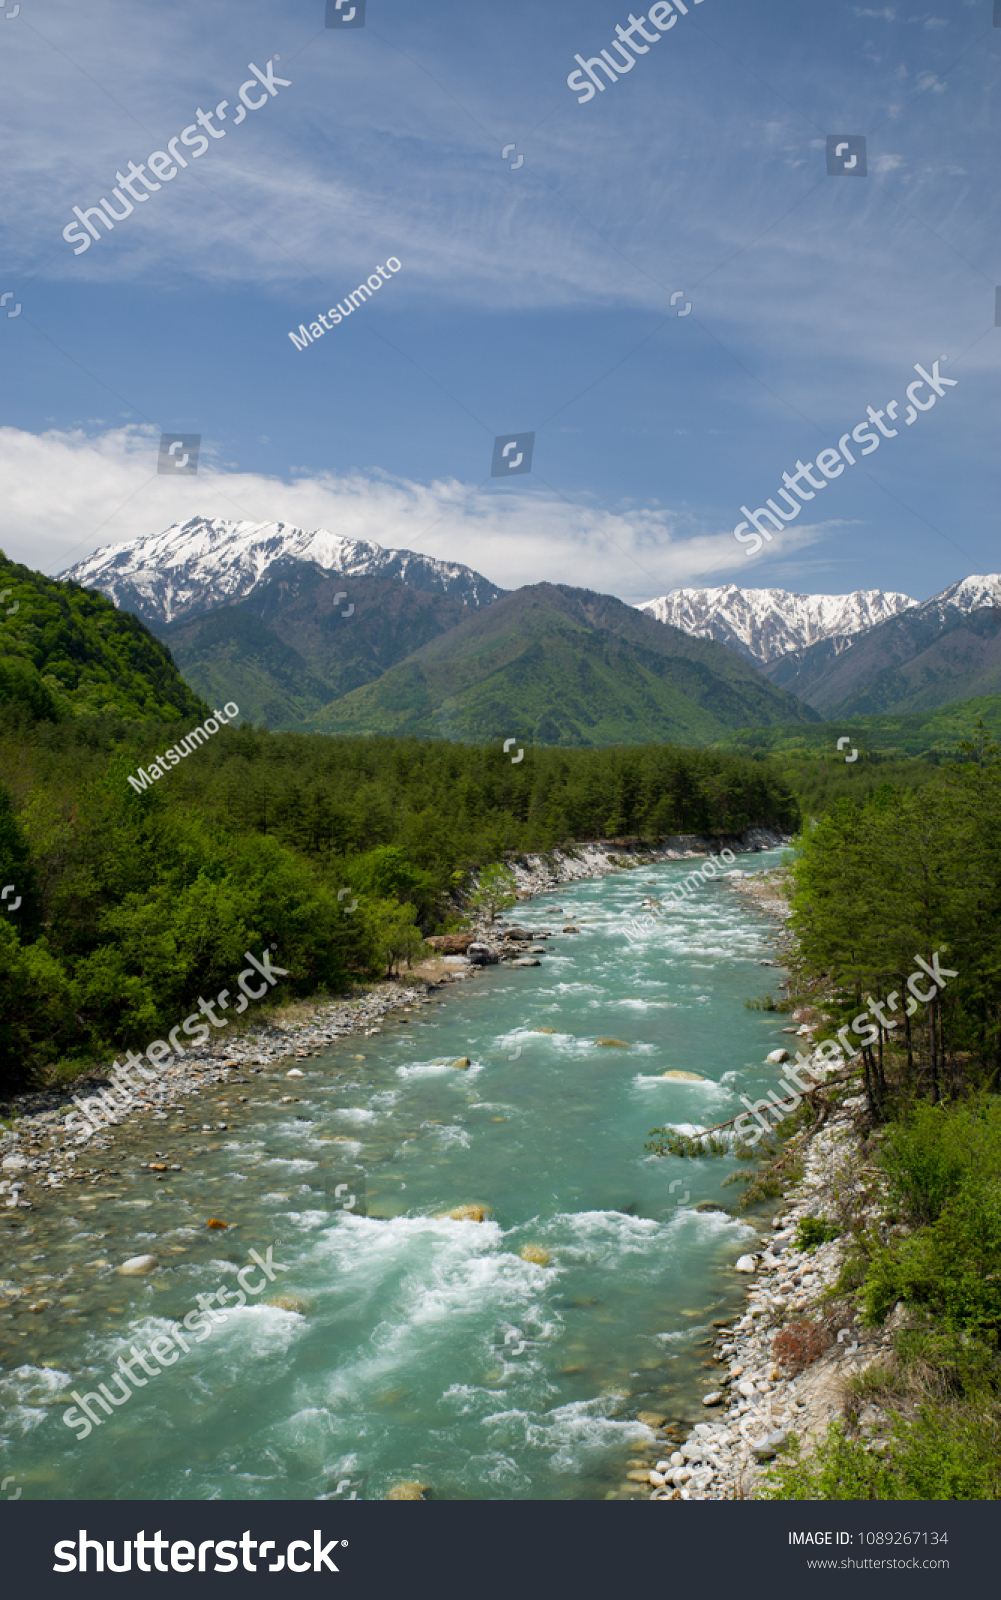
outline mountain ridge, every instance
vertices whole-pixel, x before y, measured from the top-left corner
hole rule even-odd
[[[816,713],[773,684],[727,647],[668,628],[617,598],[563,585],[538,584],[515,590],[420,648],[371,683],[337,699],[307,722],[313,730],[334,733],[393,733],[481,742],[508,737],[548,744],[581,745],[664,741],[709,743],[757,718],[765,724],[816,720]]]
[[[772,661],[762,668],[764,675],[825,715],[927,712],[950,703],[1001,692],[1001,574],[968,576],[917,606],[887,620],[856,638],[834,637]]]
[[[638,608],[661,622],[727,645],[762,668],[793,650],[801,650],[832,636],[848,637],[867,631],[887,619],[919,604],[908,596],[893,591],[859,590],[843,595],[806,594],[775,588],[748,590],[732,584],[714,588],[683,588],[647,602]]]
[[[248,598],[265,578],[305,562],[346,578],[357,576],[393,577],[417,589],[453,595],[476,607],[490,604],[505,591],[471,568],[404,549],[388,549],[371,541],[351,539],[322,528],[308,530],[282,522],[256,522],[197,516],[155,535],[142,535],[119,544],[105,546],[57,576],[103,592],[119,607],[133,612],[148,624],[166,624]]]

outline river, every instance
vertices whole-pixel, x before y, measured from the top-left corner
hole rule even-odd
[[[571,885],[519,907],[518,922],[559,934],[534,970],[487,969],[437,1002],[393,1017],[375,1037],[346,1039],[299,1065],[305,1076],[289,1080],[286,1066],[202,1090],[199,1104],[231,1125],[210,1152],[183,1110],[162,1134],[163,1157],[184,1167],[156,1189],[130,1169],[149,1156],[149,1132],[117,1131],[114,1155],[123,1178],[99,1201],[78,1191],[33,1226],[31,1271],[39,1287],[74,1263],[73,1286],[37,1318],[0,1374],[5,1465],[30,1499],[381,1498],[399,1481],[421,1482],[438,1499],[602,1499],[625,1495],[626,1449],[639,1438],[638,1411],[698,1421],[711,1322],[740,1305],[742,1290],[731,1264],[756,1234],[747,1222],[697,1204],[733,1205],[738,1189],[721,1186],[734,1161],[654,1159],[643,1146],[655,1126],[703,1127],[737,1114],[740,1096],[774,1086],[776,1071],[763,1063],[787,1018],[743,1006],[782,976],[762,969],[773,926],[751,901],[717,880],[655,921],[640,912],[645,894],[659,900],[694,864],[670,862]],[[110,1382],[117,1358],[178,1326],[187,1311],[271,1245],[274,1275],[239,1309],[147,1383],[83,1440],[61,1421],[71,1396]],[[154,1252],[162,1266],[148,1277],[119,1277],[115,1266],[137,1252]],[[438,1214],[469,1203],[490,1207],[488,1220],[455,1222]],[[777,850],[737,862],[754,871],[780,859]],[[698,1074],[698,1081],[662,1077],[667,1070]],[[208,1215],[238,1226],[209,1231]]]

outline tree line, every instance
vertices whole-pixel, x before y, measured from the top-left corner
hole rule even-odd
[[[427,934],[444,931],[473,874],[490,861],[601,837],[737,833],[752,825],[795,827],[799,810],[785,783],[765,765],[733,753],[659,746],[590,750],[529,750],[517,766],[497,748],[395,738],[361,739],[273,733],[247,725],[223,730],[153,788],[137,796],[127,776],[177,737],[178,722],[137,724],[112,717],[37,721],[14,701],[0,709],[0,870],[21,901],[17,911],[0,910],[0,1083],[11,1084],[57,1062],[67,1074],[74,1064],[147,1042],[202,990],[223,988],[251,946],[276,943],[292,994],[341,990],[352,978],[384,973],[415,954]]]

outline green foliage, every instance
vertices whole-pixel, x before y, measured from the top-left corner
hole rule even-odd
[[[996,1349],[1001,1331],[1001,1103],[981,1095],[970,1102],[947,1106],[917,1103],[904,1120],[891,1127],[882,1143],[880,1158],[893,1193],[916,1230],[883,1246],[873,1245],[863,1290],[867,1319],[879,1323],[898,1300],[930,1314],[944,1335],[964,1335]]]
[[[815,1249],[820,1245],[839,1236],[840,1229],[837,1224],[822,1218],[808,1216],[800,1219],[794,1238],[794,1248],[801,1251]]]
[[[401,905],[392,900],[380,900],[371,908],[373,938],[380,962],[386,968],[385,977],[397,975],[404,963],[408,968],[424,953],[424,943],[420,930],[415,925],[417,914],[416,908],[409,904]]]
[[[0,589],[10,590],[14,615],[5,604],[0,629],[0,710],[8,724],[62,721],[73,717],[108,714],[130,718],[189,719],[197,724],[209,710],[183,681],[166,647],[132,614],[118,610],[105,596],[71,583],[51,579],[7,559],[0,551]]]
[[[710,1134],[689,1136],[679,1133],[670,1127],[650,1130],[649,1139],[644,1149],[660,1157],[671,1155],[687,1158],[696,1158],[708,1156],[724,1156],[732,1153],[731,1143],[721,1136]]]
[[[930,1402],[920,1407],[914,1419],[893,1418],[885,1450],[874,1452],[860,1439],[848,1437],[843,1424],[834,1422],[812,1456],[802,1460],[796,1446],[781,1454],[767,1476],[762,1500],[994,1500],[1001,1497],[1001,1424],[995,1407],[956,1408]]]
[[[934,1222],[872,1255],[864,1293],[866,1316],[872,1322],[881,1322],[898,1300],[931,1313],[940,1324],[996,1345],[1001,1331],[1001,1202],[996,1172],[988,1182],[974,1176],[945,1204]]]
[[[629,830],[699,831],[789,820],[793,802],[760,764],[711,752],[659,747],[595,751],[538,751],[515,769],[499,749],[388,739],[340,740],[239,727],[224,728],[150,791],[137,796],[126,777],[176,736],[176,727],[113,717],[27,720],[22,706],[0,716],[0,771],[13,775],[0,793],[0,868],[23,896],[13,933],[16,947],[0,994],[0,1087],[51,1066],[145,1045],[189,1012],[198,995],[219,992],[243,966],[243,950],[274,943],[289,995],[341,988],[354,977],[399,970],[420,957],[424,934],[447,924],[451,899],[475,871],[507,894],[505,855],[601,835],[613,793],[618,817]],[[55,610],[64,605],[116,641],[113,607],[69,586],[56,586]],[[22,611],[40,605],[29,584]]]
[[[935,1222],[948,1202],[978,1173],[986,1170],[1001,1174],[1001,1105],[983,1096],[969,1102],[947,1108],[941,1104],[916,1103],[906,1117],[889,1129],[881,1144],[880,1161],[888,1176],[892,1194],[898,1200],[909,1221],[920,1224]]]
[[[893,1049],[907,1070],[896,1079],[907,1099],[917,1094],[933,1100],[996,1083],[1001,1039],[1001,951],[995,933],[1001,917],[1001,838],[995,822],[1001,805],[1001,764],[990,742],[982,739],[963,764],[952,765],[922,787],[902,792],[885,783],[863,804],[841,799],[802,834],[797,849],[792,919],[808,974],[842,989],[846,1016],[867,1010],[867,997],[887,1002],[886,1018],[897,1026],[882,1030],[882,1046]],[[877,1040],[864,1063],[872,1112],[877,1116],[889,1113],[883,1063],[875,1059]],[[957,975],[935,994],[924,985],[917,958],[930,962],[936,952]],[[920,1003],[907,987],[913,975],[930,1001]]]
[[[511,908],[517,901],[515,875],[510,869],[500,863],[491,863],[480,871],[477,887],[470,898],[470,908],[474,913],[486,915],[488,923],[492,923],[498,912]]]
[[[743,1003],[746,1009],[754,1011],[787,1013],[793,1009],[793,1001],[786,999],[776,1001],[770,993],[763,996],[746,999]]]

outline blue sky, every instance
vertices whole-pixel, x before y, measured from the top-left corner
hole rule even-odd
[[[24,0],[16,17],[0,20],[0,100],[7,154],[3,285],[23,311],[0,320],[5,372],[0,420],[0,484],[7,554],[54,572],[97,548],[198,514],[293,521],[466,562],[508,587],[544,579],[584,584],[638,601],[681,585],[732,583],[826,592],[881,587],[923,598],[964,575],[998,570],[995,284],[999,282],[995,99],[1001,32],[992,27],[993,0],[860,6],[837,0],[696,0],[619,81],[581,106],[565,79],[629,23],[622,0],[511,0],[504,7],[369,0],[363,29],[325,29],[323,0],[218,6]],[[742,503],[760,507],[790,472],[886,403],[944,354],[956,388],[819,494],[783,534],[750,559],[732,537]],[[75,206],[94,206],[124,172],[225,99],[231,106],[208,150],[78,256],[61,235]],[[339,301],[392,255],[402,266],[374,299],[303,352],[287,334]],[[504,483],[489,477],[494,436],[506,431],[536,430],[534,473]],[[171,481],[155,472],[160,429],[202,434],[199,475]],[[867,136],[868,177],[828,177],[824,144],[832,132]],[[275,57],[274,73],[291,81],[235,125],[238,87]]]

